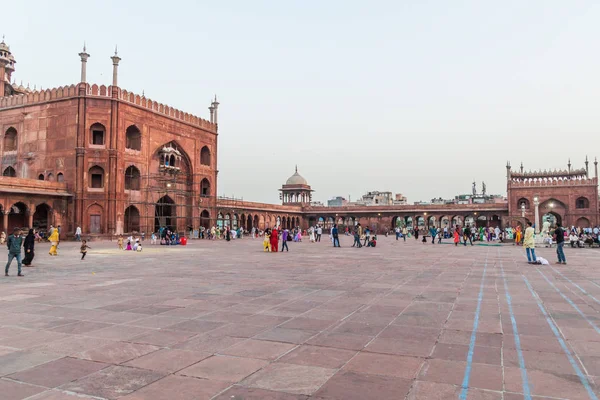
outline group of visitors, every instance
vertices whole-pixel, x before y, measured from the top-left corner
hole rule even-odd
[[[5,276],[9,276],[9,270],[13,260],[17,261],[18,276],[25,276],[22,272],[22,265],[31,266],[35,255],[35,245],[39,238],[39,234],[33,228],[29,229],[27,234],[24,236],[24,230],[19,228],[14,228],[13,232],[7,238],[3,231],[0,243],[6,244],[8,251],[8,260],[5,269]],[[49,232],[48,239],[51,243],[49,254],[52,256],[57,256],[60,239],[60,225],[57,229],[51,226]],[[25,255],[22,259],[22,251],[24,251]]]
[[[354,240],[352,247],[360,248],[365,247],[376,247],[377,243],[377,237],[374,233],[372,236],[372,231],[368,226],[363,229],[362,225],[359,223],[357,223],[354,228],[353,234]]]

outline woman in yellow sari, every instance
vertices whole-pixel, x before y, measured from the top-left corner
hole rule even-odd
[[[52,232],[52,233],[48,238],[48,239],[51,243],[51,247],[49,253],[52,256],[57,256],[58,254],[57,252],[57,248],[59,240],[59,234],[58,229],[55,228]]]

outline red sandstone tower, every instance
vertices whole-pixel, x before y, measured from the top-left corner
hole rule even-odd
[[[208,121],[122,89],[119,85],[118,67],[121,60],[117,52],[110,58],[113,66],[112,86],[88,84],[85,71],[90,56],[85,47],[79,55],[82,64],[79,84],[44,90],[31,90],[10,83],[15,61],[7,45],[2,41],[0,48],[0,127],[3,133],[1,167],[4,176],[0,182],[0,210],[4,216],[2,230],[10,230],[13,226],[47,229],[50,224],[61,225],[63,233],[70,233],[80,226],[85,234],[103,236],[134,232],[152,232],[162,225],[183,233],[214,224],[217,180],[217,112],[219,103],[215,99],[210,106],[212,118]]]

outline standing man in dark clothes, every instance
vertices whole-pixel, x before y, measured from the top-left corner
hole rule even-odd
[[[10,235],[7,240],[8,256],[8,261],[5,268],[5,276],[9,276],[8,271],[13,259],[16,258],[17,262],[18,272],[18,276],[24,276],[21,271],[22,266],[21,255],[21,249],[23,245],[23,239],[20,234],[20,229],[15,227],[13,234]]]
[[[554,239],[556,242],[557,246],[556,253],[557,251],[558,260],[557,264],[566,264],[566,258],[564,254],[564,231],[562,228],[560,223],[557,223],[557,227],[554,232]]]
[[[472,247],[473,245],[472,238],[472,234],[471,230],[470,225],[467,225],[464,230],[463,232],[463,236],[464,246],[468,245],[467,244],[467,239],[468,239]]]
[[[339,234],[338,229],[336,224],[334,224],[333,227],[332,232],[333,242],[333,246],[336,247],[340,247],[339,238]]]

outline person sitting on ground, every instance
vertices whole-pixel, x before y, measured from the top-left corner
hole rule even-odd
[[[128,240],[126,248],[126,251],[131,251],[132,249],[131,241]]]
[[[377,237],[374,235],[369,241],[367,245],[367,247],[376,247],[377,241]]]

